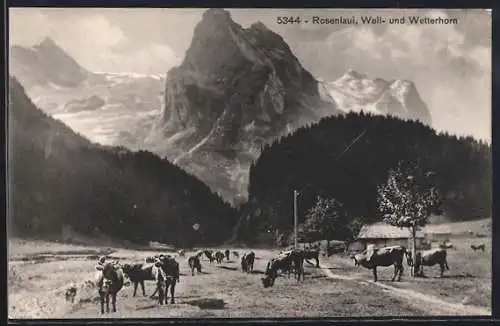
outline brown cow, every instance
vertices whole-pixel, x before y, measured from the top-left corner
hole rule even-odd
[[[224,258],[224,253],[221,251],[217,251],[214,255],[215,259],[217,263],[218,264],[222,263]]]
[[[201,273],[201,265],[200,260],[198,256],[192,256],[188,258],[188,263],[190,267],[192,274],[193,277],[194,275],[194,270],[196,269],[198,273]]]
[[[377,280],[377,266],[381,266],[386,267],[394,265],[394,274],[391,280],[392,281],[396,280],[395,279],[397,275],[400,282],[403,271],[403,260],[407,251],[404,246],[390,246],[392,247],[387,247],[375,249],[370,253],[366,250],[359,254],[350,257],[354,260],[356,266],[360,265],[364,267],[372,270],[375,283]]]
[[[101,259],[96,267],[97,270],[101,271],[101,274],[97,281],[98,291],[100,297],[101,313],[104,313],[104,302],[106,302],[106,312],[109,313],[109,300],[111,295],[112,300],[113,312],[116,312],[116,297],[118,292],[122,289],[124,282],[124,278],[123,271],[119,264],[111,262],[105,262],[104,259]]]
[[[171,304],[175,304],[175,287],[176,283],[180,281],[180,276],[179,265],[174,258],[168,255],[161,255],[155,263],[155,267],[157,267],[156,282],[157,280],[157,289],[154,293],[159,292],[159,304],[162,305],[164,301],[164,299],[167,304],[168,294],[168,290],[170,287],[171,299]]]
[[[251,252],[246,253],[242,256],[241,261],[241,265],[243,273],[244,272],[249,273],[253,271],[253,267],[255,258],[255,254],[252,250]]]
[[[287,272],[292,269],[292,264],[294,267],[294,272],[297,277],[297,282],[299,282],[301,275],[304,280],[304,269],[303,265],[304,259],[304,251],[299,249],[281,252],[278,256],[270,260],[267,265],[265,273],[265,277],[261,278],[262,283],[265,288],[273,286],[276,278],[278,277],[278,271]]]
[[[123,270],[124,274],[129,277],[130,281],[134,284],[134,289],[133,296],[135,297],[137,292],[138,284],[140,284],[143,292],[143,296],[146,296],[144,281],[148,280],[152,281],[156,280],[156,273],[155,268],[153,264],[148,264],[139,263],[135,264],[123,264]]]
[[[473,249],[475,253],[476,251],[477,250],[481,250],[483,253],[485,250],[485,244],[483,243],[479,243],[481,244],[471,244],[471,249]]]
[[[436,248],[431,250],[421,251],[417,251],[416,255],[415,264],[415,270],[419,275],[423,275],[423,266],[433,266],[437,264],[440,266],[440,276],[442,277],[445,270],[449,270],[447,262],[447,253],[446,249]],[[412,257],[411,252],[407,252],[407,259],[408,265],[413,266],[413,261]]]

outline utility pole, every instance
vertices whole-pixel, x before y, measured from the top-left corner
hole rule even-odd
[[[297,229],[298,219],[297,204],[297,200],[298,194],[297,190],[294,190],[294,249],[297,249],[298,247],[298,238]]]

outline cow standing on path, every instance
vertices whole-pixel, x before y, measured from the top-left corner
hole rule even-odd
[[[354,261],[356,266],[360,265],[364,267],[372,270],[375,283],[378,280],[377,275],[377,267],[380,266],[386,267],[394,265],[394,274],[391,281],[395,281],[397,275],[400,282],[403,271],[403,261],[404,257],[407,252],[406,248],[402,246],[393,246],[391,247],[387,247],[375,249],[358,254],[351,257]]]
[[[230,259],[230,250],[226,249],[224,253],[225,256],[227,261],[231,260]]]
[[[423,266],[433,266],[437,264],[440,266],[440,276],[442,277],[445,270],[449,270],[447,262],[447,253],[446,249],[435,248],[435,249],[424,251],[418,251],[416,254],[416,258],[414,262],[412,258],[411,252],[407,252],[407,262],[409,266],[413,266],[415,263],[415,269],[417,274],[422,276],[424,275],[423,270]]]

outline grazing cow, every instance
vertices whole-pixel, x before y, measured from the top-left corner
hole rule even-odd
[[[302,275],[302,280],[304,280],[304,269],[303,265],[304,261],[304,251],[299,249],[296,250],[292,250],[280,253],[278,256],[270,260],[267,265],[265,273],[265,277],[261,278],[262,283],[265,288],[269,287],[274,285],[275,280],[278,276],[278,271],[285,272],[291,269],[293,264],[294,268],[294,272],[297,277],[297,282],[299,282]]]
[[[481,250],[483,253],[485,250],[485,244],[483,243],[479,243],[481,244],[471,244],[470,248],[474,250],[475,253],[477,250]]]
[[[155,256],[150,256],[145,258],[145,262],[149,264],[151,264],[155,263],[155,261],[161,256],[159,255],[153,255]]]
[[[404,257],[407,252],[406,248],[403,246],[392,246],[382,248],[374,249],[370,252],[364,251],[351,257],[354,261],[356,266],[360,265],[364,267],[372,270],[375,283],[377,280],[377,267],[380,266],[386,267],[394,265],[394,274],[391,280],[392,281],[396,280],[395,279],[397,275],[400,282],[403,271],[403,261]]]
[[[435,249],[424,251],[418,251],[416,254],[415,265],[415,269],[418,274],[423,276],[423,266],[433,266],[437,264],[440,266],[440,276],[442,277],[445,269],[449,270],[447,262],[447,252],[445,249],[435,248]],[[412,257],[411,252],[407,252],[407,261],[409,266],[413,266],[413,261]]]
[[[237,251],[233,251],[232,253],[235,258],[239,258],[239,253]]]
[[[449,243],[441,243],[440,245],[439,243],[439,248],[442,249],[450,249],[454,248],[453,244]]]
[[[211,264],[215,259],[213,252],[214,251],[209,250],[205,250],[201,253],[204,254],[209,260]]]
[[[304,251],[304,257],[306,260],[310,259],[314,259],[316,262],[316,267],[320,268],[319,261],[319,250],[315,249],[309,249]]]
[[[218,251],[214,254],[216,262],[219,264],[223,262],[224,257],[224,253],[222,251]]]
[[[230,259],[230,250],[226,249],[224,253],[225,256],[227,261],[231,260]]]
[[[154,265],[150,264],[137,263],[135,264],[124,264],[122,268],[124,273],[130,280],[134,284],[134,288],[133,297],[135,297],[137,292],[138,284],[140,283],[142,290],[144,296],[146,296],[144,281],[148,280],[151,281],[156,281],[156,271]]]
[[[124,277],[122,268],[116,263],[108,262],[106,263],[102,258],[96,267],[97,270],[101,272],[101,276],[99,277],[97,282],[98,290],[100,298],[101,309],[101,313],[104,313],[104,302],[106,302],[106,312],[109,313],[109,297],[111,296],[112,300],[113,312],[116,312],[116,296],[118,292],[122,289],[124,282]]]
[[[77,288],[74,286],[72,286],[66,290],[65,295],[66,301],[71,301],[69,302],[74,303],[75,298],[77,293]]]
[[[246,253],[242,256],[241,261],[241,265],[243,273],[244,272],[249,273],[253,271],[254,262],[255,258],[255,254],[252,250],[251,252]]]
[[[159,304],[162,305],[164,301],[164,299],[167,304],[168,294],[168,290],[170,287],[171,299],[171,304],[175,304],[175,286],[178,281],[179,283],[180,276],[179,265],[176,260],[172,257],[168,255],[161,255],[156,261],[154,265],[157,267],[157,273],[156,277],[157,285],[157,291],[159,294]]]
[[[200,260],[198,256],[192,256],[188,258],[188,263],[192,273],[192,276],[194,276],[194,270],[196,269],[198,273],[201,273],[201,265]]]
[[[182,249],[178,251],[178,254],[180,257],[184,257],[185,255],[185,251]]]

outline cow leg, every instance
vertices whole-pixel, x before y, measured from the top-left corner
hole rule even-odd
[[[440,277],[443,277],[443,274],[445,269],[444,262],[442,263],[440,263]]]
[[[104,314],[104,303],[105,299],[104,294],[101,293],[100,296],[101,309],[101,313]]]
[[[116,309],[116,299],[117,293],[114,293],[112,296],[112,302],[113,312],[114,312],[118,311]]]
[[[316,258],[316,267],[319,268],[320,267],[319,262],[319,258]]]
[[[176,279],[173,279],[171,282],[170,288],[171,298],[171,304],[175,304],[175,293]]]
[[[164,300],[164,296],[163,285],[158,284],[160,285],[158,285],[159,302],[160,305],[163,305]]]
[[[167,281],[165,287],[165,304],[169,303],[168,302],[168,288],[170,287],[170,283],[171,282]]]
[[[106,294],[106,312],[109,313],[109,294]]]
[[[133,282],[134,284],[134,288],[133,297],[137,296],[136,295],[137,288],[138,286],[138,282]]]
[[[449,267],[447,263],[447,260],[444,261],[444,262],[446,270],[449,270]]]
[[[394,273],[392,278],[391,281],[394,281],[396,277],[399,270],[398,265],[396,264],[394,264]]]
[[[143,279],[141,282],[141,286],[143,294],[143,296],[146,296],[145,287]]]
[[[150,297],[151,298],[155,296],[158,291],[158,287],[156,287],[154,292],[153,293]]]
[[[404,271],[404,268],[402,263],[400,266],[399,264],[399,271],[398,282],[402,281],[401,280],[402,275]]]
[[[377,282],[377,270],[375,266],[372,270],[372,271],[374,278],[374,282]]]

